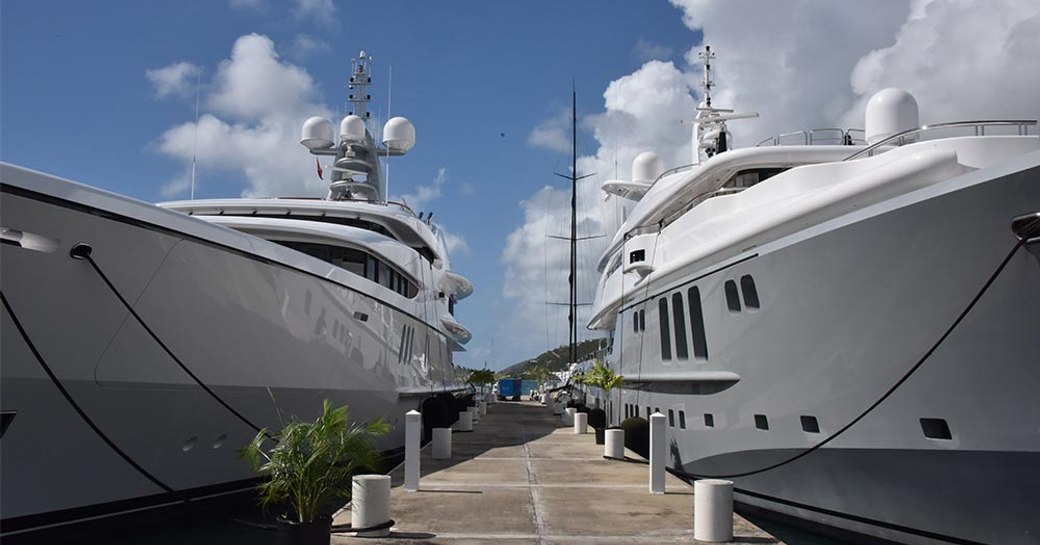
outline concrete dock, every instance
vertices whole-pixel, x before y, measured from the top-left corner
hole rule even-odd
[[[335,533],[331,543],[378,544],[424,543],[470,545],[500,543],[521,545],[667,543],[696,543],[693,534],[693,487],[669,474],[666,495],[651,495],[648,490],[648,465],[603,459],[603,445],[595,445],[594,434],[577,435],[541,404],[525,402],[492,404],[471,433],[453,433],[452,460],[433,460],[429,446],[422,451],[420,490],[414,493],[403,490],[403,467],[392,472],[391,517],[397,522],[386,538],[361,538]],[[734,514],[734,543],[777,543],[781,542],[739,516]],[[338,513],[335,523],[350,523],[350,511]]]

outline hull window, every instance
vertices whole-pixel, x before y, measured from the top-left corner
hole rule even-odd
[[[754,415],[755,425],[756,428],[762,430],[769,430],[769,425],[768,420],[766,416],[761,414]]]
[[[698,287],[693,287],[688,290],[688,298],[690,322],[694,353],[695,358],[707,360],[708,358],[704,320]]]
[[[669,408],[668,413],[668,423],[669,427],[675,427],[675,415],[673,410]]]
[[[676,347],[676,355],[677,359],[689,359],[689,354],[687,342],[684,312],[683,298],[681,293],[677,292],[672,296],[674,328]]]
[[[686,429],[686,421],[685,414],[684,410],[679,410],[678,415],[679,413],[679,428],[682,429]]]
[[[704,418],[704,422],[705,426],[709,428],[713,428],[715,426],[713,414],[707,413],[706,412],[703,416]]]
[[[743,292],[744,302],[745,306],[749,309],[756,309],[760,308],[759,298],[754,280],[750,275],[745,275],[740,278],[741,291]]]
[[[727,305],[728,309],[732,312],[741,312],[741,305],[736,284],[733,280],[726,281],[724,286]]]
[[[668,302],[666,298],[660,298],[659,303],[660,337],[661,341],[661,355],[663,360],[672,360],[670,330],[668,308]]]
[[[937,418],[921,418],[920,422],[923,432],[926,437],[931,439],[952,440],[952,434],[947,422],[943,419]]]
[[[817,418],[813,416],[806,415],[802,415],[800,418],[802,428],[804,432],[817,434],[820,433],[820,430]]]

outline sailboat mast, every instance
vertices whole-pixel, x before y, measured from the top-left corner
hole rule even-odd
[[[576,354],[577,332],[576,314],[577,300],[577,280],[576,276],[577,258],[576,211],[576,186],[578,178],[576,164],[577,153],[576,146],[577,123],[576,118],[576,91],[572,86],[572,162],[571,179],[572,183],[571,202],[570,249],[570,285],[569,314],[569,341],[570,363],[575,363],[577,358]]]

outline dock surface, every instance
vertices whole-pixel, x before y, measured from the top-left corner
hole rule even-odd
[[[668,543],[697,543],[693,536],[693,487],[669,474],[665,495],[651,495],[648,490],[648,465],[603,459],[603,445],[596,445],[593,433],[578,435],[545,407],[537,403],[491,403],[473,432],[453,433],[452,460],[434,460],[429,445],[422,450],[420,487],[416,493],[403,490],[403,465],[392,472],[391,516],[396,522],[388,538],[359,538],[344,534],[333,535],[332,544],[389,544],[418,543],[470,545],[498,543],[525,545]],[[733,543],[777,544],[781,542],[735,513]],[[350,523],[349,510],[338,514],[335,523]]]

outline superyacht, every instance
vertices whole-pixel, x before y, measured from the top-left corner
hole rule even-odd
[[[363,52],[355,60],[349,83],[353,112],[340,121],[338,135],[329,119],[311,118],[304,123],[302,143],[314,156],[331,161],[329,193],[323,198],[224,199],[171,202],[157,206],[9,164],[2,164],[2,367],[0,469],[3,475],[1,506],[3,537],[248,490],[256,481],[236,452],[262,428],[277,429],[292,417],[308,419],[319,414],[323,399],[349,406],[353,421],[387,417],[394,431],[379,440],[382,451],[403,447],[403,414],[435,396],[455,393],[465,387],[451,358],[471,337],[454,316],[456,302],[473,293],[472,283],[451,270],[445,240],[429,215],[414,214],[407,205],[388,201],[380,161],[406,153],[415,143],[415,128],[400,116],[386,122],[379,147],[369,129],[367,86],[371,83],[371,59]]]
[[[610,332],[609,362],[624,378],[617,418],[647,418],[656,411],[667,416],[670,470],[687,477],[732,479],[737,505],[863,536],[902,543],[970,543],[1037,544],[1040,528],[1040,368],[1040,330],[1036,317],[1040,302],[1040,143],[1035,120],[982,120],[920,125],[915,97],[894,87],[877,92],[866,106],[865,130],[826,129],[786,134],[749,148],[733,149],[726,122],[746,115],[711,106],[711,50],[705,50],[705,96],[694,123],[693,164],[666,171],[653,154],[637,157],[632,180],[607,182],[603,190],[636,202],[600,263],[601,277],[589,327]]]

